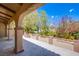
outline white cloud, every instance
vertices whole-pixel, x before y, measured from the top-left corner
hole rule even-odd
[[[75,11],[74,10],[74,9],[70,9],[69,12]]]
[[[54,18],[54,16],[51,16],[51,18]]]

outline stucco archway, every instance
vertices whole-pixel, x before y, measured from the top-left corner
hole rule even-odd
[[[23,44],[22,39],[23,33],[22,22],[25,15],[27,15],[38,8],[44,4],[37,3],[39,4],[33,4],[35,3],[31,4],[31,5],[27,10],[27,6],[26,8],[27,4],[23,4],[23,5],[19,11],[18,11],[13,19],[15,20],[15,53],[21,52],[25,49],[23,49]]]

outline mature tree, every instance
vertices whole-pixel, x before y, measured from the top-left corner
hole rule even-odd
[[[40,18],[42,26],[41,25],[41,30],[46,36],[47,32],[48,34],[49,28],[47,24],[47,19],[48,21],[47,16],[45,11],[41,11],[40,14],[41,14]]]
[[[23,23],[24,30],[27,32],[32,32],[37,31],[37,25],[36,24],[38,20],[38,12],[36,11],[33,12],[25,16]]]
[[[25,16],[23,24],[25,31],[30,32],[36,32],[37,31],[38,32],[39,31],[44,33],[45,35],[47,33],[49,28],[47,24],[47,19],[48,21],[47,16],[45,11],[42,11],[38,13],[37,11],[36,11],[35,11],[30,14],[26,16]]]

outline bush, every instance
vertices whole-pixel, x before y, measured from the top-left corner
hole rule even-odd
[[[64,33],[64,38],[70,41],[75,39],[75,37],[70,33]]]
[[[62,38],[64,37],[64,33],[58,32],[57,32],[56,36]]]
[[[32,29],[27,27],[23,30],[25,30],[25,32],[30,33],[32,33]]]
[[[71,35],[70,37],[69,35],[69,39],[74,40],[75,38],[75,37]]]
[[[70,33],[58,33],[58,37],[63,38],[64,38],[69,41],[71,41],[75,39],[74,35],[73,35]]]
[[[48,36],[56,36],[56,32],[50,31],[48,32]]]
[[[64,33],[63,36],[64,34],[64,38],[69,39],[70,39],[71,34],[69,33]]]
[[[76,33],[72,33],[72,35],[76,38],[74,39],[79,39],[79,32],[74,32]]]
[[[39,33],[40,35],[49,36],[56,36],[57,33],[52,31],[43,31]]]

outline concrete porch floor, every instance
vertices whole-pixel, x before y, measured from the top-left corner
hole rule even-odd
[[[42,42],[38,40],[30,39],[32,38],[27,38],[23,36],[23,43],[24,51],[20,53],[16,54],[13,53],[14,44],[14,40],[9,39],[11,40],[0,40],[0,56],[61,56],[59,55],[64,56],[79,56],[79,53],[66,49],[52,45],[48,44],[49,43]]]
[[[59,47],[53,44],[48,44],[50,43],[43,42],[39,40],[35,40],[31,38],[28,38],[23,36],[23,38],[27,41],[31,42],[35,44],[48,50],[55,53],[60,55],[63,56],[79,56],[79,53],[65,48]]]
[[[28,41],[29,40],[23,40],[24,45],[23,43],[24,51],[23,52],[16,54],[13,53],[14,41],[15,40],[10,40],[12,39],[8,40],[0,40],[0,56],[59,56],[59,54],[57,54],[46,49],[33,43]]]

